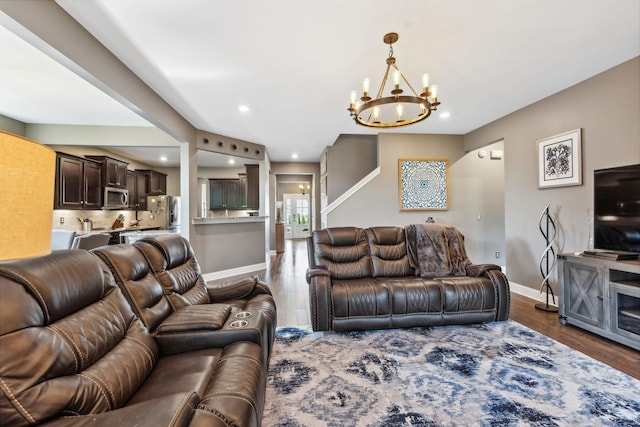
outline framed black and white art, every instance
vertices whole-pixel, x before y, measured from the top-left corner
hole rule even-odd
[[[582,185],[581,156],[581,128],[570,131],[537,141],[538,147],[538,167],[539,171],[538,176],[539,180],[538,185],[539,188],[545,188],[578,185]]]

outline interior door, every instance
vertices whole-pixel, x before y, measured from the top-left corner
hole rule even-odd
[[[283,204],[285,228],[285,239],[296,239],[305,238],[310,235],[311,226],[309,194],[283,194]]]

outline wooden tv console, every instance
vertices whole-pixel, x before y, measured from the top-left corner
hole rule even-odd
[[[559,315],[561,322],[577,326],[631,347],[640,350],[640,260],[620,261],[576,254],[559,254],[558,259],[559,295]]]

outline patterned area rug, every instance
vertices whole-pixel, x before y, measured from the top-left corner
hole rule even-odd
[[[640,381],[512,321],[491,324],[344,333],[314,333],[309,330],[286,328],[280,329],[274,347],[269,374],[263,425],[267,427],[371,426],[640,426]]]

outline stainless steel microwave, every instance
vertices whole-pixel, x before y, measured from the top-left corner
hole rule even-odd
[[[110,187],[104,187],[103,209],[128,209],[128,190],[126,189]]]

